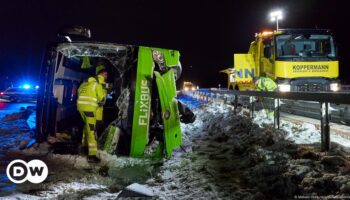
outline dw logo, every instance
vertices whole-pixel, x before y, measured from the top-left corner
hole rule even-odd
[[[48,174],[48,168],[46,164],[43,161],[35,159],[27,163],[25,161],[17,159],[18,160],[14,160],[7,166],[6,170],[7,178],[14,183],[19,184],[24,182],[27,180],[32,183],[33,183],[37,184],[42,182],[47,178]]]

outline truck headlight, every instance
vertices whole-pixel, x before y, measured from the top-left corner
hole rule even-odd
[[[282,92],[290,92],[291,88],[291,85],[289,84],[279,84],[278,87],[279,91]]]
[[[335,92],[338,91],[339,91],[340,87],[339,83],[330,83],[330,90]]]
[[[188,91],[189,89],[190,88],[186,87],[185,86],[184,91]]]

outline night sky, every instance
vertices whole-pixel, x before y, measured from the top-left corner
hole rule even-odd
[[[0,11],[1,15],[0,22],[1,26],[0,39],[0,78],[10,77],[9,79],[28,81],[36,81],[47,44],[57,41],[57,32],[61,27],[69,25],[82,25],[91,28],[93,40],[113,42],[117,43],[160,47],[180,50],[183,73],[181,80],[193,81],[201,87],[215,87],[219,84],[226,86],[226,76],[218,71],[233,65],[233,53],[246,53],[255,33],[268,29],[272,30],[276,25],[269,21],[268,12],[275,8],[282,8],[285,12],[285,18],[280,24],[280,28],[327,28],[332,29],[336,37],[340,59],[340,77],[343,82],[350,81],[349,71],[350,57],[348,57],[350,52],[349,31],[345,31],[349,27],[350,12],[347,8],[346,1],[336,0],[292,0],[288,1],[264,0],[251,1],[247,0],[239,1],[201,1],[197,0],[177,1],[168,1],[164,0],[154,1],[149,0],[101,1],[87,1],[21,0],[1,1]]]

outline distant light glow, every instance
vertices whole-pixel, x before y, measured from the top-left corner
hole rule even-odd
[[[35,89],[39,89],[39,88],[38,84],[36,87],[35,85]]]
[[[271,35],[274,33],[270,31],[266,31],[262,32],[263,37],[264,36]]]
[[[272,22],[273,22],[277,20],[281,20],[283,17],[282,16],[283,14],[281,10],[277,10],[272,12],[271,11],[270,16],[272,18],[270,18]]]
[[[30,89],[32,87],[28,84],[24,84],[23,87],[25,89]]]

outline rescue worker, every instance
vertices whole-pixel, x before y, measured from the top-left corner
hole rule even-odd
[[[259,91],[271,92],[276,90],[277,88],[277,84],[271,78],[265,77],[261,76],[263,77],[254,77],[254,81],[256,90]]]
[[[96,130],[95,130],[98,137],[102,134],[103,130],[103,106],[98,106],[96,112]],[[98,80],[98,81],[102,87],[103,94],[104,100],[105,102],[107,98],[107,95],[108,91],[106,86],[107,74],[106,77],[102,76],[97,76]],[[96,68],[96,74],[98,75],[101,71],[101,69],[103,73],[107,73],[107,71],[105,69],[104,65],[101,65]]]
[[[97,163],[101,161],[97,156],[96,125],[96,120],[102,120],[103,107],[106,101],[106,93],[104,87],[108,74],[104,66],[101,65],[96,68],[97,77],[90,77],[80,85],[78,89],[78,93],[77,108],[80,113],[82,118],[84,122],[83,136],[82,143],[82,147],[88,147],[88,162],[93,163]]]
[[[272,92],[276,90],[278,86],[277,85],[271,78],[266,77],[262,76],[263,77],[254,77],[253,81],[254,81],[256,91]],[[271,117],[275,114],[274,113],[273,109],[266,109],[265,112],[267,113],[267,117]],[[258,96],[258,101],[260,101],[259,97]]]

